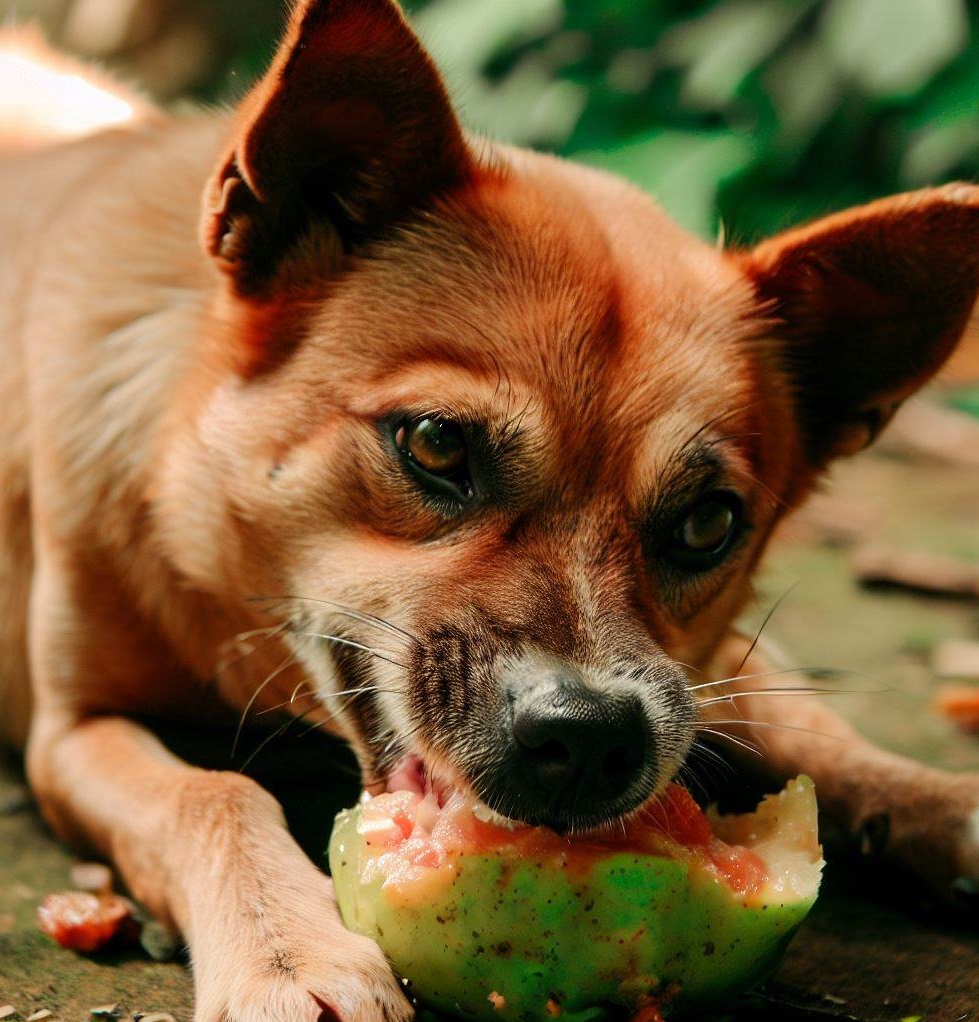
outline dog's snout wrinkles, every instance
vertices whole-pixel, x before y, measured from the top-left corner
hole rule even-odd
[[[557,821],[571,818],[584,809],[594,813],[604,807],[619,809],[623,800],[638,802],[647,793],[638,790],[652,751],[650,727],[641,700],[632,693],[607,693],[589,689],[580,683],[559,679],[515,702],[512,729],[513,777],[517,796],[531,811],[531,815]]]

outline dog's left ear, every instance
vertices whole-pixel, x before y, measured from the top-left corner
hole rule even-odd
[[[793,390],[797,415],[810,466],[817,470],[838,456],[854,453],[873,441],[903,400],[924,384],[951,354],[963,331],[979,291],[979,187],[953,185],[893,197],[831,216],[773,238],[738,256],[774,324],[774,353]]]
[[[204,248],[230,277],[238,293],[261,293],[295,242],[311,229],[332,230],[337,244],[349,247],[431,195],[464,179],[470,163],[462,133],[436,69],[393,0],[299,0],[294,4],[286,33],[268,72],[239,108],[227,150],[219,162],[205,196],[202,235]]]

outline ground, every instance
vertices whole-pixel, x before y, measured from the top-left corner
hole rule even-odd
[[[979,769],[979,738],[960,734],[934,711],[931,653],[942,640],[979,638],[979,600],[924,597],[903,591],[860,588],[850,567],[854,547],[864,542],[954,555],[979,565],[979,467],[922,454],[906,437],[849,463],[835,473],[825,495],[783,532],[763,573],[753,620],[759,622],[772,602],[791,587],[766,630],[801,665],[849,669],[855,673],[832,683],[843,692],[835,701],[869,736],[893,749],[953,770]],[[806,1022],[833,1017],[889,1022],[920,1016],[927,1022],[963,1022],[979,1018],[979,908],[956,917],[940,911],[922,891],[871,862],[831,858],[824,894],[772,982],[761,995],[732,1008],[736,1022]],[[56,949],[36,928],[36,905],[46,892],[66,886],[72,856],[47,834],[28,798],[15,760],[0,761],[0,1007],[10,1003],[20,1019],[45,1008],[63,1021],[88,1019],[92,1007],[116,1003],[122,1013],[166,1011],[182,1022],[191,1018],[191,984],[181,961],[153,962],[143,952],[89,959]],[[306,826],[308,847],[324,847],[328,806],[295,818]],[[316,780],[306,775],[306,789],[289,788],[297,803],[307,802]]]

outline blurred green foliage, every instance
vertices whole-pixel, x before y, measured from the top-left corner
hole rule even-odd
[[[648,190],[683,224],[709,238],[722,226],[728,239],[744,243],[797,221],[877,196],[950,179],[979,177],[979,0],[405,0],[414,22],[442,69],[468,126],[493,138],[548,149],[622,173]],[[105,59],[165,98],[188,93],[209,100],[234,100],[265,67],[282,23],[283,0],[2,0],[0,13],[42,17],[57,41]]]
[[[619,172],[653,193],[670,213],[699,234],[712,238],[722,225],[727,239],[747,243],[792,223],[881,195],[960,177],[979,177],[979,5],[965,0],[407,0],[412,19],[442,69],[468,126],[493,138],[543,148]]]
[[[892,192],[979,173],[979,5],[955,0],[563,0],[417,0],[409,5],[416,25],[442,67],[468,124],[492,137],[545,148],[617,171],[652,192],[677,219],[704,236],[713,236],[722,221],[727,237],[746,242],[796,221]]]

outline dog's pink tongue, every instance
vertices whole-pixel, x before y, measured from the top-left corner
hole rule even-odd
[[[387,790],[391,792],[402,791],[407,791],[423,796],[426,792],[426,773],[422,759],[415,755],[409,755],[399,762],[390,773],[387,780]]]
[[[439,807],[443,806],[452,793],[453,789],[428,773],[421,757],[413,754],[407,756],[396,765],[389,775],[387,781],[388,792],[407,791],[423,797],[430,793],[434,793],[436,801]]]

